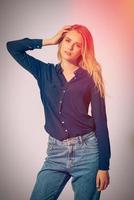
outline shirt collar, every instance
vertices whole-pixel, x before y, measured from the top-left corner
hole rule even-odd
[[[58,73],[62,73],[63,71],[62,67],[61,66],[59,62],[56,66],[56,70]]]
[[[76,76],[79,75],[84,71],[86,70],[81,67],[80,67],[74,71],[74,73]],[[60,63],[59,62],[56,66],[56,70],[58,73],[62,73],[63,71],[63,70]]]

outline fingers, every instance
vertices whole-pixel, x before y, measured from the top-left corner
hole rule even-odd
[[[98,172],[96,179],[96,186],[98,191],[105,190],[109,184],[109,174],[107,173],[102,173]]]
[[[71,26],[69,24],[68,26],[64,26],[61,30],[61,31],[58,32],[59,42],[62,41],[62,40],[67,32],[70,30],[71,30]]]
[[[103,186],[103,190],[105,190],[109,184],[110,183],[109,178],[108,176],[107,178],[104,182]]]
[[[107,188],[108,184],[109,183],[107,183],[103,180],[100,179],[100,183],[101,184],[97,185],[97,190],[100,191],[105,190]]]
[[[71,27],[71,25],[67,25],[62,28],[64,29],[70,29]]]
[[[61,30],[56,33],[56,35],[54,35],[51,39],[52,42],[50,43],[54,44],[58,44],[63,40],[64,36],[71,28],[71,26],[69,25],[65,26],[61,29]]]
[[[62,29],[63,32],[66,32],[70,30],[71,28],[71,26],[69,24],[68,26],[64,26]]]
[[[96,183],[97,191],[100,187],[100,179],[98,175],[96,179]]]

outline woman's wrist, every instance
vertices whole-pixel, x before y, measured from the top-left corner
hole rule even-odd
[[[49,45],[53,45],[53,43],[52,39],[43,39],[42,41],[42,45],[45,46]]]

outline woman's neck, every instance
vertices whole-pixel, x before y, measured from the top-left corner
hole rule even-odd
[[[65,60],[62,60],[61,62],[61,66],[64,72],[72,72],[75,71],[78,67],[79,69],[79,66],[71,63]]]

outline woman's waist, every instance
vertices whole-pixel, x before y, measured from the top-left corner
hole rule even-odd
[[[72,137],[70,137],[66,139],[60,140],[51,136],[50,134],[49,137],[49,141],[53,142],[54,143],[58,143],[69,144],[67,145],[72,144],[73,144],[78,142],[83,143],[83,141],[87,139],[95,136],[96,138],[95,132],[93,131],[88,132],[90,133],[85,133],[85,134]]]

